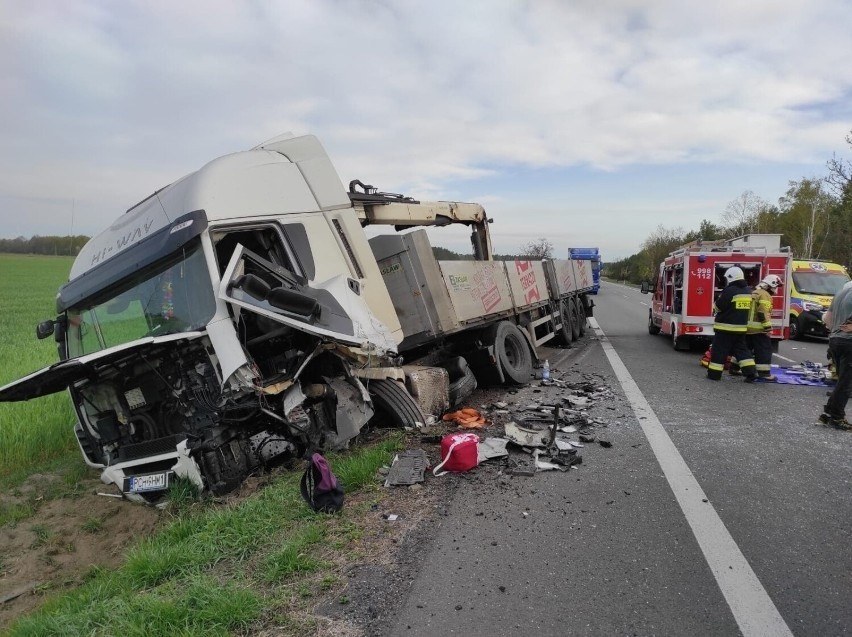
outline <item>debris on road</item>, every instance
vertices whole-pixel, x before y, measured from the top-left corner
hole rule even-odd
[[[479,464],[490,459],[508,456],[507,444],[509,440],[505,438],[490,437],[481,441],[479,446],[478,457]]]
[[[424,475],[429,463],[425,451],[418,449],[413,450],[408,450],[396,455],[394,459],[385,481],[385,486],[407,486],[424,481]]]

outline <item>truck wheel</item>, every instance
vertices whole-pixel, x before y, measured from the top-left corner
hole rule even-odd
[[[372,420],[378,420],[378,424],[401,428],[415,426],[416,422],[425,423],[425,418],[419,406],[406,389],[402,383],[388,379],[370,380],[367,389],[372,399],[376,413]]]
[[[577,296],[575,300],[576,302],[577,313],[578,331],[578,337],[585,335],[587,317],[586,316],[585,306],[581,297]]]
[[[493,343],[495,355],[502,369],[507,382],[515,384],[524,384],[530,381],[532,373],[532,355],[526,340],[517,326],[507,321],[501,321],[486,331],[486,341]]]
[[[659,326],[657,326],[653,323],[651,310],[649,308],[648,323],[648,331],[650,335],[658,335],[661,331]]]
[[[455,407],[462,401],[473,393],[477,388],[478,384],[476,378],[470,369],[466,368],[462,376],[449,384],[449,401],[451,407]]]
[[[570,310],[572,319],[571,325],[572,335],[572,340],[575,341],[580,338],[580,325],[579,316],[577,310],[576,303],[571,299],[566,300],[570,306]]]
[[[559,310],[561,327],[559,331],[559,335],[562,345],[569,346],[574,339],[573,335],[572,322],[575,322],[574,314],[571,310],[571,305],[570,301],[566,299],[559,302]]]

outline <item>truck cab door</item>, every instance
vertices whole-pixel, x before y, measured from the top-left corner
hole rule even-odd
[[[307,280],[237,244],[222,278],[218,293],[220,298],[235,307],[268,320],[255,322],[261,326],[276,323],[325,339],[382,353],[396,350],[395,343],[388,329],[372,314],[361,296],[359,283],[342,274],[326,281],[309,285]],[[255,339],[262,340],[264,333],[250,335]],[[269,333],[280,328],[266,329]]]

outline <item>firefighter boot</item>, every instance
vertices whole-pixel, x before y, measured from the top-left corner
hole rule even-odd
[[[757,378],[764,382],[777,382],[778,378],[770,373],[772,372],[764,371],[757,371]]]

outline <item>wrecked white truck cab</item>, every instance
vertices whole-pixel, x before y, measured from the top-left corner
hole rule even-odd
[[[459,202],[421,202],[352,180],[347,192],[317,139],[284,135],[252,149],[222,157],[141,201],[83,248],[57,298],[58,318],[38,325],[38,337],[55,336],[61,361],[0,389],[0,402],[25,400],[68,389],[77,414],[76,435],[87,463],[102,470],[102,478],[131,499],[151,501],[160,498],[174,476],[185,477],[215,494],[231,491],[255,470],[323,448],[343,448],[369,421],[408,427],[461,402],[481,384],[522,384],[530,380],[538,346],[553,341],[568,346],[581,336],[594,304],[587,295],[594,289],[590,260],[493,260],[488,219],[482,205]],[[423,227],[462,224],[471,229],[472,260],[438,262]],[[390,225],[398,232],[366,238],[365,226]]]
[[[55,336],[61,361],[0,389],[0,401],[26,400],[69,388],[77,418],[76,435],[87,464],[103,469],[102,478],[132,499],[152,501],[161,496],[174,476],[182,476],[215,493],[228,493],[259,467],[303,455],[307,449],[344,447],[383,404],[390,407],[392,424],[412,424],[423,415],[398,380],[404,377],[394,361],[403,332],[351,199],[317,138],[282,136],[250,150],[221,157],[140,202],[82,249],[57,297],[57,319],[38,325],[38,337]]]

